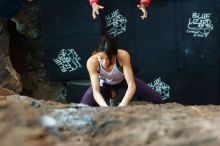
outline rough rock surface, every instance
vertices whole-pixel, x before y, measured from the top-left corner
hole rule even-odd
[[[39,14],[39,1],[29,2],[25,1],[24,5],[23,10],[26,16],[35,27],[39,29],[40,35],[38,39],[31,39],[23,36],[16,31],[15,24],[14,22],[0,18],[0,86],[1,86],[14,91],[14,92],[33,97],[39,99],[48,99],[58,101],[65,102],[65,88],[62,82],[51,82],[47,80],[43,56],[43,47]]]
[[[176,103],[158,104],[157,105],[145,102],[139,102],[133,103],[129,106],[125,107],[104,108],[98,107],[89,107],[84,105],[70,104],[63,104],[51,101],[37,100],[24,96],[9,94],[9,96],[0,96],[0,145],[5,146],[15,146],[19,145],[26,146],[35,146],[39,145],[50,146],[100,146],[106,145],[113,146],[132,146],[137,145],[142,146],[146,145],[151,146],[216,146],[220,145],[220,126],[219,122],[220,118],[220,107],[211,105],[205,106],[184,106]]]
[[[0,18],[0,86],[10,89],[18,93],[20,93],[22,89],[22,85],[20,76],[13,67],[10,59],[9,50],[9,38],[6,25],[6,21],[4,19]]]

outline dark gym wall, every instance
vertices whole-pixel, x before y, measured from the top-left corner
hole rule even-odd
[[[99,39],[101,32],[101,23],[99,17],[95,22],[91,16],[91,9],[89,4],[87,0],[74,1],[70,0],[56,1],[44,0],[40,2],[41,4],[41,10],[42,26],[45,49],[45,57],[47,68],[48,78],[51,80],[68,80],[88,78],[88,74],[86,68],[86,62],[88,58],[91,54],[96,44]]]
[[[156,72],[165,71],[176,71],[177,65],[176,59],[177,59],[176,49],[177,45],[176,36],[177,35],[176,30],[177,25],[176,18],[176,1],[172,0],[167,0],[163,1],[157,1],[157,3],[153,3],[149,8],[147,8],[149,14],[148,18],[144,21],[139,18],[141,14],[138,9],[135,9],[135,21],[136,31],[134,32],[136,36],[135,39],[137,53],[138,65],[139,72],[147,72],[158,71]]]
[[[220,104],[219,91],[219,83],[220,43],[219,39],[220,37],[220,0],[152,0],[151,5],[147,8],[148,14],[148,18],[144,20],[140,19],[141,12],[136,7],[139,1],[133,0],[102,0],[101,2],[105,7],[95,21],[92,19],[90,6],[88,0],[73,1],[71,0],[55,1],[45,0],[41,2],[41,13],[45,47],[45,57],[48,73],[49,80],[69,80],[88,79],[88,73],[86,69],[86,61],[91,54],[101,34],[108,32],[113,35],[118,42],[120,48],[127,50],[131,55],[132,64],[137,76],[141,78],[154,89],[162,94],[162,96],[184,104]],[[68,85],[71,90],[71,96],[73,88]],[[84,93],[77,93],[79,97]]]

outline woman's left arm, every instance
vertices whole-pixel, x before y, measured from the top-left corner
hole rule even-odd
[[[128,87],[124,97],[123,98],[120,104],[118,105],[120,106],[124,106],[128,105],[129,101],[130,102],[134,95],[136,90],[136,87],[133,73],[130,60],[130,56],[127,52],[123,50],[121,53],[120,57],[120,61],[122,65],[123,69],[123,71],[126,81],[128,85]]]

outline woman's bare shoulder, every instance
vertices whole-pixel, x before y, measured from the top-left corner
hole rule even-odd
[[[97,68],[99,64],[97,57],[94,55],[92,55],[92,56],[88,58],[87,63],[87,68]]]
[[[122,59],[124,58],[122,57],[129,57],[130,56],[128,52],[127,51],[122,49],[118,49],[118,57]]]
[[[121,66],[123,66],[127,64],[130,64],[130,57],[129,53],[125,50],[119,49],[118,52],[118,59]]]
[[[87,63],[94,63],[98,61],[98,60],[96,56],[97,55],[93,55],[89,57],[87,61]]]

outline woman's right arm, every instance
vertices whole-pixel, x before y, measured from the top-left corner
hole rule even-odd
[[[97,72],[98,65],[97,61],[92,58],[89,58],[87,62],[87,67],[89,74],[91,82],[93,93],[93,94],[95,101],[100,105],[98,106],[102,106],[107,107],[108,106],[100,92],[100,86],[99,82],[98,71]]]

